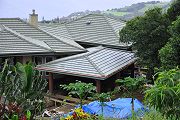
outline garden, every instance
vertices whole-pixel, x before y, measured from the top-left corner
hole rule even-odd
[[[78,99],[78,103],[73,110],[68,110],[68,112],[61,114],[51,113],[55,116],[48,118],[54,120],[114,120],[118,119],[139,120],[180,120],[180,68],[179,70],[180,62],[180,0],[175,0],[167,11],[163,12],[161,8],[156,8],[146,11],[144,15],[133,19],[127,22],[126,26],[119,32],[120,36],[120,41],[132,43],[132,50],[135,51],[138,58],[137,65],[147,69],[145,77],[141,75],[134,78],[128,77],[116,80],[116,88],[112,91],[105,93],[97,93],[95,87],[92,83],[86,83],[79,81],[65,85],[59,85],[60,88],[65,90],[68,94],[68,96],[74,97]],[[42,78],[41,72],[37,71],[33,63],[22,64],[17,62],[15,65],[10,64],[7,58],[0,73],[0,119],[5,120],[22,120],[45,119],[42,115],[46,109],[46,104],[45,97],[47,93],[46,87],[48,82]],[[140,95],[142,95],[142,100],[140,101],[136,99]],[[86,100],[92,101],[89,104],[85,103]],[[113,116],[115,113],[118,117]],[[126,107],[129,109],[125,111]],[[40,116],[42,118],[36,118]],[[67,101],[64,101],[65,104]]]
[[[68,94],[79,99],[78,105],[70,112],[59,115],[55,115],[52,119],[73,120],[78,120],[85,119],[83,120],[110,119],[116,119],[119,117],[114,117],[113,114],[117,114],[123,118],[136,120],[140,119],[147,120],[156,120],[160,119],[165,120],[176,120],[180,118],[180,78],[180,71],[179,67],[174,69],[166,70],[158,72],[154,75],[154,85],[150,85],[146,83],[146,78],[142,77],[133,78],[127,77],[123,79],[116,80],[117,86],[115,90],[107,93],[96,93],[95,86],[91,83],[85,83],[78,81],[75,83],[71,83],[67,85],[60,85],[61,88],[68,91]],[[15,66],[8,64],[8,60],[5,61],[4,67],[0,75],[0,94],[1,98],[0,111],[0,115],[2,119],[7,120],[31,120],[36,118],[36,116],[41,116],[45,109],[45,102],[44,97],[46,93],[45,87],[46,89],[47,82],[43,80],[41,75],[39,71],[35,70],[33,64],[29,63],[24,65],[17,63]],[[137,92],[145,94],[144,99],[141,104],[136,98],[136,94],[133,94]],[[124,109],[120,109],[123,105],[123,108],[128,107],[129,111],[127,113],[123,112],[120,112]],[[84,104],[85,98],[94,101],[88,104]],[[110,105],[112,108],[111,104],[115,106],[111,109],[119,112],[111,112]],[[91,106],[96,105],[94,108]],[[140,111],[143,114],[139,114]],[[117,94],[118,96],[119,99],[117,99]],[[140,105],[142,107],[137,107]]]

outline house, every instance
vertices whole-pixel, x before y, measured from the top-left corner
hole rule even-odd
[[[88,52],[59,59],[46,64],[42,64],[36,68],[41,71],[45,71],[51,73],[49,77],[49,89],[51,93],[54,89],[55,82],[66,80],[71,82],[74,80],[80,80],[86,82],[92,82],[96,85],[98,93],[99,92],[103,91],[102,86],[109,85],[105,88],[114,88],[110,85],[113,85],[116,79],[121,78],[128,70],[129,75],[134,76],[134,65],[136,58],[132,52],[126,51],[131,49],[131,44],[119,42],[119,31],[125,26],[125,22],[123,21],[108,17],[101,14],[91,14],[84,16],[70,22],[64,24],[56,23],[51,23],[49,24],[45,23],[41,23],[37,26],[41,29],[53,35],[63,38],[75,41],[76,42],[88,50]],[[100,45],[102,47],[96,47]]]
[[[50,34],[38,28],[38,16],[35,12],[34,9],[32,14],[30,14],[30,18],[29,23],[28,23],[24,21],[19,18],[0,18],[0,54],[1,62],[4,58],[9,57],[13,58],[14,63],[18,62],[25,63],[29,61],[33,61],[39,64],[45,63],[55,59],[70,55],[79,53],[84,52],[87,50],[74,41],[68,40],[70,39],[66,40],[65,38],[58,37]]]
[[[19,18],[0,18],[0,61],[3,61],[5,58],[10,57],[12,58],[12,63],[20,62],[22,63],[26,63],[29,61],[35,62],[38,66],[37,65],[37,69],[41,71],[45,71],[43,75],[45,77],[45,72],[49,72],[49,88],[50,92],[53,92],[54,86],[60,84],[55,84],[55,79],[58,82],[65,80],[72,82],[74,80],[81,80],[87,82],[93,82],[97,87],[97,91],[99,92],[103,91],[102,87],[106,86],[105,88],[109,89],[113,88],[114,82],[117,79],[127,74],[133,77],[134,75],[134,64],[136,60],[135,54],[130,51],[126,51],[130,49],[131,45],[126,43],[119,42],[119,36],[118,32],[125,24],[125,22],[104,16],[105,15],[92,14],[82,17],[68,23],[64,24],[38,24],[38,16],[34,9],[32,14],[30,14],[29,22],[25,22]]]

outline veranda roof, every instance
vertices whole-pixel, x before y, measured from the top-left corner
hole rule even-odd
[[[83,77],[91,78],[95,79],[104,80],[107,78],[108,78],[113,75],[119,71],[132,64],[136,61],[136,57],[135,57],[134,53],[127,51],[120,50],[102,47],[100,46],[101,47],[96,47],[88,49],[90,51],[89,52],[71,56],[55,60],[48,63],[37,66],[37,69],[41,71],[45,71],[55,73],[69,75]]]

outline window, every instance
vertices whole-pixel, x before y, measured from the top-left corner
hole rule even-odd
[[[42,57],[34,57],[34,61],[36,65],[39,65],[43,63],[42,59],[43,61]]]

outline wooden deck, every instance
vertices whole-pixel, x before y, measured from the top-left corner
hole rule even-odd
[[[62,105],[66,104],[74,106],[78,104],[79,104],[80,99],[79,101],[79,99],[70,97],[57,94],[54,94],[50,95],[46,95],[45,97],[46,99],[54,102],[55,104],[54,103],[55,107],[57,107],[57,103],[60,103]],[[86,104],[91,102],[92,101],[84,100],[83,104]]]

